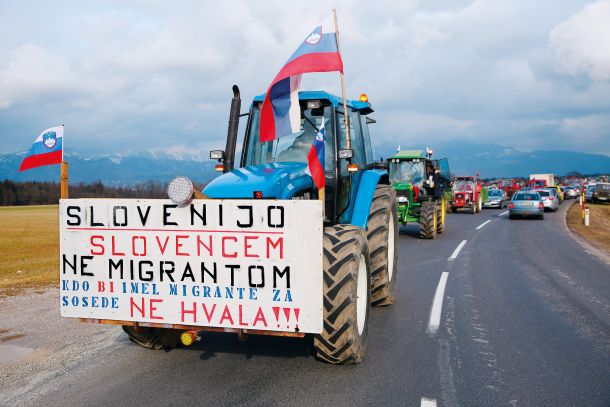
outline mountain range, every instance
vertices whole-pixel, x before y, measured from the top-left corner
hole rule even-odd
[[[527,176],[531,173],[551,173],[562,175],[574,171],[586,174],[610,173],[610,156],[567,151],[535,151],[527,152],[494,144],[485,144],[470,142],[448,142],[434,145],[434,158],[448,158],[451,170],[454,175],[465,175],[478,173],[485,178]],[[217,161],[201,160],[164,154],[143,152],[123,155],[86,156],[74,151],[66,151],[66,159],[69,163],[70,182],[90,182],[100,180],[110,186],[126,186],[148,181],[166,182],[178,175],[187,176],[197,183],[205,183],[215,176],[214,166]],[[18,168],[26,152],[0,154],[0,180],[9,179],[15,181],[59,181],[59,166],[48,166],[34,169],[19,173]],[[381,145],[376,148],[377,156],[385,158],[381,152],[393,153],[397,146]],[[426,146],[402,146],[402,149],[422,149]]]

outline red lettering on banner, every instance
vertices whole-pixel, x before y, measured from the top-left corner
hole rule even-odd
[[[279,321],[279,317],[280,307],[272,307],[275,317],[276,321],[278,322],[277,327],[279,328],[280,326]]]
[[[112,249],[112,255],[121,256],[125,256],[125,253],[123,252],[118,252],[116,248],[116,237],[114,236],[113,235],[111,239],[112,245],[111,243]]]
[[[238,306],[239,310],[239,325],[242,326],[248,326],[248,323],[243,321],[243,313],[242,306],[241,304]]]
[[[103,255],[105,251],[103,244],[104,238],[103,236],[99,235],[92,235],[90,239],[90,245],[99,249],[99,251],[94,251],[92,248],[90,252],[91,254],[92,255]],[[93,240],[98,240],[98,239],[102,241],[99,243],[97,243]]]
[[[233,242],[237,242],[238,240],[236,237],[232,236],[224,236],[221,241],[222,243],[222,256],[226,258],[236,258],[237,256],[237,251],[235,251],[231,254],[227,253],[226,250],[226,243],[224,243],[228,240],[232,240]]]
[[[98,281],[98,292],[101,293],[105,291],[105,283],[102,281]]]
[[[211,323],[211,319],[213,316],[214,312],[216,308],[216,304],[213,304],[213,305],[210,312],[209,313],[206,306],[203,302],[202,305],[208,324],[209,323]]]
[[[298,323],[300,311],[300,308],[294,308],[295,318],[296,316],[296,320]]]
[[[286,317],[287,322],[289,322],[290,314],[290,310],[292,309],[288,308],[283,308],[284,314]]]
[[[219,324],[222,324],[225,319],[229,321],[231,325],[234,325],[234,322],[231,315],[228,305],[225,305],[225,307],[223,311],[223,313],[219,322]]]
[[[132,252],[133,256],[146,256],[147,254],[147,241],[145,237],[143,236],[132,236]],[[137,254],[136,250],[136,240],[141,240],[143,243],[143,250]]]
[[[150,311],[150,318],[152,319],[161,320],[165,319],[161,316],[159,316],[153,315],[154,311],[158,310],[157,309],[157,307],[153,304],[158,303],[162,303],[163,301],[163,299],[150,299],[149,307]]]
[[[266,327],[268,326],[263,312],[261,307],[259,307],[253,323],[253,326],[256,326],[259,321],[262,321],[263,326]]]
[[[175,238],[175,251],[176,255],[181,256],[188,256],[189,254],[185,252],[181,252],[180,249],[181,249],[183,245],[184,244],[179,241],[182,239],[188,239],[189,236],[187,235],[177,235]]]
[[[207,251],[209,256],[213,256],[212,243],[212,235],[208,235],[208,243],[207,245],[202,241],[200,236],[198,234],[197,239],[197,256],[201,258],[201,247],[205,248]]]
[[[144,316],[145,318],[145,302],[144,298],[141,298],[141,307],[137,307],[139,306],[134,302],[133,297],[129,297],[130,303],[130,315],[132,319],[134,316],[134,308],[138,310],[143,318]]]
[[[260,237],[256,236],[245,236],[244,239],[244,257],[251,257],[258,258],[259,256],[260,255],[256,254],[249,253],[248,249],[252,247],[252,246],[253,245],[249,244],[249,240],[256,240]]]
[[[181,322],[185,322],[185,314],[192,314],[193,316],[193,323],[197,323],[197,309],[196,304],[194,301],[192,310],[188,310],[184,308],[184,301],[181,301]]]
[[[270,257],[270,248],[277,249],[279,245],[279,259],[283,259],[283,237],[278,237],[276,241],[274,242],[273,243],[272,237],[267,237],[266,242],[266,258],[269,259]]]
[[[156,235],[156,240],[158,244],[160,251],[162,255],[164,254],[169,240],[169,237],[166,237],[165,240],[164,244],[162,245],[160,240],[158,235],[157,237]]]

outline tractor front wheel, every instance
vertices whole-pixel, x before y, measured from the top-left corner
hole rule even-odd
[[[436,237],[437,229],[437,216],[436,203],[431,201],[426,201],[421,204],[420,219],[420,238],[425,239],[433,239]]]
[[[369,213],[367,238],[370,255],[371,273],[371,304],[375,306],[381,306],[393,304],[396,287],[396,267],[398,255],[398,231],[396,200],[394,189],[387,185],[378,185],[374,194]]]
[[[140,346],[148,349],[161,350],[166,350],[175,348],[177,346],[182,330],[161,328],[146,327],[140,326],[137,327],[133,326],[123,325],[122,328],[128,335],[130,340]]]
[[[336,225],[325,228],[323,243],[324,251],[323,262],[324,268],[323,273],[323,329],[322,333],[314,337],[314,345],[318,358],[332,364],[349,364],[362,362],[364,356],[368,334],[370,303],[370,289],[371,285],[369,252],[366,235],[363,229],[350,225]]]

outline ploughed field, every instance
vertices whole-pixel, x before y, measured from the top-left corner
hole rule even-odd
[[[59,240],[58,231],[58,205],[49,205],[47,206],[28,206],[0,207],[0,254],[0,297],[20,292],[25,288],[41,287],[51,284],[58,284]]]

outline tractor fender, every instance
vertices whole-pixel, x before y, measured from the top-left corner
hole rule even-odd
[[[370,208],[375,191],[376,188],[379,183],[388,183],[388,172],[384,170],[377,170],[373,169],[364,171],[360,180],[354,203],[350,224],[360,227],[366,230]]]

